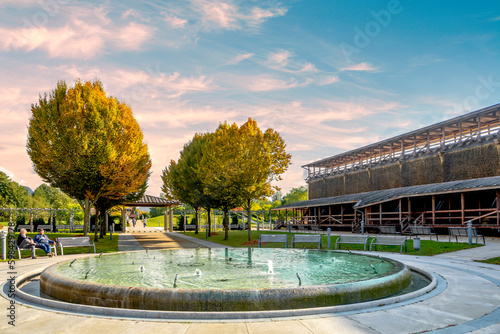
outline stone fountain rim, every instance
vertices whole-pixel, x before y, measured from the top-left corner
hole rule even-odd
[[[162,311],[129,309],[102,307],[71,303],[39,297],[24,292],[19,289],[26,281],[40,275],[45,268],[35,270],[17,277],[15,289],[16,301],[22,304],[25,300],[29,306],[38,307],[56,312],[78,313],[84,315],[94,315],[112,318],[119,318],[161,321],[201,321],[210,322],[233,319],[240,320],[277,318],[286,317],[298,317],[347,312],[384,306],[409,301],[425,295],[429,298],[434,295],[429,293],[435,288],[439,294],[446,288],[446,283],[439,283],[440,289],[438,289],[438,278],[431,272],[410,265],[406,265],[411,271],[415,271],[431,280],[430,284],[418,290],[402,295],[359,303],[315,308],[265,311],[207,312],[185,311]],[[9,282],[5,282],[0,292],[5,297]]]

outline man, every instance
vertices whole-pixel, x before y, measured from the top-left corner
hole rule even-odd
[[[30,237],[26,235],[27,231],[26,229],[22,228],[18,237],[17,241],[17,245],[21,248],[30,248],[31,250],[32,259],[36,259],[35,250],[35,246],[36,246],[34,242]]]
[[[43,249],[46,254],[50,257],[51,257],[55,254],[51,252],[51,244],[54,244],[54,248],[56,243],[52,240],[51,240],[44,234],[44,230],[40,228],[40,232],[34,237],[34,241],[39,247]]]

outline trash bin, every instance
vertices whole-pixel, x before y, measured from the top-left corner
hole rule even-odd
[[[420,239],[421,238],[417,237],[413,239],[413,248],[414,250],[418,250],[420,254],[421,245],[420,247]]]

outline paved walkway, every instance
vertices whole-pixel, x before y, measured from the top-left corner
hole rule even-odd
[[[500,333],[500,267],[471,261],[475,258],[500,256],[500,241],[491,241],[484,247],[430,257],[371,252],[399,260],[409,265],[417,266],[437,274],[441,283],[436,291],[429,294],[429,298],[364,310],[297,318],[287,318],[251,320],[218,321],[210,323],[193,321],[187,322],[171,322],[167,319],[148,320],[134,319],[113,319],[106,317],[70,314],[38,307],[27,307],[15,303],[15,328],[8,324],[8,315],[9,299],[0,298],[0,333],[36,332],[41,333],[69,333],[73,334],[93,332],[98,333],[148,333],[153,332],[190,333],[281,333],[418,333],[422,332],[445,333]],[[161,232],[135,231],[120,235],[120,247],[124,250],[141,250],[141,243],[147,247],[156,238],[168,246],[189,247],[209,246],[205,241],[187,237],[181,234],[171,233],[165,235]],[[30,259],[15,262],[15,275],[19,275],[60,261],[88,255],[68,255],[63,257]],[[4,283],[11,275],[7,262],[1,262],[0,267],[0,278]],[[132,240],[136,236],[138,241]]]

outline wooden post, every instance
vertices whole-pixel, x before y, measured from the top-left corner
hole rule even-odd
[[[169,212],[169,232],[173,232],[173,209],[170,209]]]
[[[165,232],[168,231],[167,216],[167,210],[165,210],[164,213],[164,230]]]
[[[497,217],[497,225],[500,225],[500,191],[497,190],[496,193],[496,201]]]
[[[435,195],[432,195],[432,224],[435,225]]]
[[[399,221],[401,224],[402,218],[402,200],[400,197],[399,202]]]
[[[462,225],[466,224],[465,223],[465,205],[464,194],[462,191],[461,196],[461,215]]]

